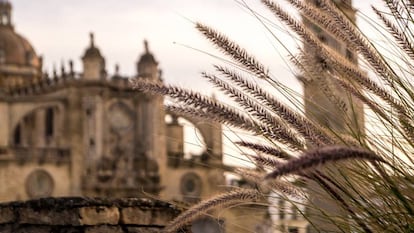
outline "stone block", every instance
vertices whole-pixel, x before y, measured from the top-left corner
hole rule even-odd
[[[56,226],[52,228],[51,233],[84,233],[84,231],[83,226]]]
[[[77,209],[68,209],[64,210],[48,209],[45,208],[41,209],[36,209],[28,207],[19,209],[19,223],[22,224],[46,225],[80,225]]]
[[[175,216],[172,212],[167,210],[155,209],[156,210],[152,210],[152,217],[150,225],[154,225],[163,226],[167,225],[169,222],[173,220]]]
[[[15,221],[15,217],[14,213],[12,209],[8,207],[0,207],[0,224],[9,223]]]
[[[0,232],[3,233],[10,233],[14,232],[12,230],[12,226],[7,224],[3,225],[2,223],[0,226]]]
[[[122,208],[121,213],[121,219],[122,223],[126,224],[141,225],[148,225],[151,223],[152,219],[152,215],[151,210],[142,210],[141,208],[137,207],[125,207],[127,208]]]
[[[13,229],[12,233],[48,233],[52,232],[51,229],[51,227],[47,226],[42,226],[34,225],[36,226],[30,225],[20,225],[17,229]]]
[[[101,225],[99,226],[88,227],[85,229],[85,233],[124,233],[120,226],[115,226]]]
[[[118,224],[120,218],[120,214],[118,208],[116,207],[96,206],[94,207],[83,207],[79,209],[80,221],[82,225],[96,225],[103,224],[114,225]]]
[[[127,233],[159,233],[162,229],[163,228],[145,227],[127,227],[126,230]]]

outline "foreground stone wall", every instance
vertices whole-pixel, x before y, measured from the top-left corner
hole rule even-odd
[[[128,199],[111,199],[85,198],[78,197],[74,198],[46,198],[21,202],[0,203],[0,232],[3,233],[151,233],[160,232],[167,223],[180,213],[178,209],[168,204],[163,202],[146,199],[126,198]]]

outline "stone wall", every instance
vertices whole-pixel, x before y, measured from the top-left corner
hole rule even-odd
[[[3,233],[151,233],[160,232],[167,223],[180,213],[178,209],[171,205],[160,201],[145,199],[129,198],[125,199],[111,199],[71,197],[67,198],[46,198],[21,202],[0,203],[0,232]]]

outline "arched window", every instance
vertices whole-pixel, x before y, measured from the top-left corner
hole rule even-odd
[[[288,227],[288,233],[299,233],[299,228],[297,227]]]
[[[14,145],[21,145],[21,128],[20,124],[18,124],[14,132],[14,136],[13,134],[14,138],[13,136]]]
[[[285,218],[285,204],[284,200],[280,198],[278,202],[279,214],[279,218],[280,220],[284,220]]]
[[[54,131],[54,113],[53,108],[48,108],[46,109],[45,120],[45,134],[46,138],[50,138],[53,137]]]

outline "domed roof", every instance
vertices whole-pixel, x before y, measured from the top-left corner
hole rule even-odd
[[[85,52],[84,56],[83,56],[84,58],[95,57],[102,57],[102,56],[98,48],[94,47],[92,47],[88,48]]]
[[[143,54],[140,58],[140,62],[156,63],[156,61],[154,57],[151,53],[147,53]]]
[[[85,53],[82,58],[84,59],[93,58],[103,58],[103,56],[101,54],[99,49],[95,46],[94,41],[94,34],[92,33],[90,33],[90,46],[85,52]]]
[[[139,62],[140,63],[150,63],[157,64],[157,62],[154,57],[152,53],[149,51],[148,44],[148,43],[145,39],[144,41],[145,53],[140,57]]]
[[[0,25],[0,62],[4,64],[10,64],[14,65],[23,66],[39,67],[40,63],[39,59],[30,43],[23,37],[14,31],[13,27],[5,25]]]

